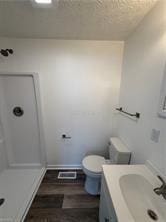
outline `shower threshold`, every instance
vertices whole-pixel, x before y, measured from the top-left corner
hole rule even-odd
[[[42,169],[7,169],[3,171],[0,175],[0,198],[2,198],[6,201],[0,206],[0,221],[14,222],[17,221],[21,222],[23,221],[35,195],[37,191],[43,177],[45,173],[45,168],[40,168]]]

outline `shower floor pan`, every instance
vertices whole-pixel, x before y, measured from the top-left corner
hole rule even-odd
[[[41,169],[7,169],[3,171],[0,175],[0,199],[4,197],[4,202],[0,207],[0,221],[5,222],[19,222],[23,221],[26,214],[35,195],[43,177],[45,173],[45,169],[43,168]]]

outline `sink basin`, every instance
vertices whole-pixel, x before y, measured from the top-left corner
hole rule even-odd
[[[131,214],[136,222],[151,222],[155,221],[160,222],[166,222],[166,204],[163,199],[155,194],[153,190],[154,188],[150,182],[143,176],[138,174],[128,174],[120,177],[119,182],[121,191],[124,199]]]
[[[116,220],[114,221],[121,222],[166,222],[166,200],[162,196],[158,196],[153,190],[155,188],[161,186],[161,181],[157,178],[156,173],[154,173],[150,166],[142,165],[103,165],[103,174],[109,194],[116,216]]]

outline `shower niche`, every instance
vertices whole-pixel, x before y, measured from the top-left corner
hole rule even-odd
[[[45,165],[45,161],[43,132],[42,125],[41,110],[39,90],[38,75],[36,74],[0,74],[0,112],[1,132],[1,140],[3,140],[9,166],[14,168],[23,167],[31,168],[38,167]]]

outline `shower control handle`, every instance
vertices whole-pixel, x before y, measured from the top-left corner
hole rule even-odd
[[[24,113],[24,111],[21,107],[17,106],[13,108],[13,114],[18,117],[21,117]]]

